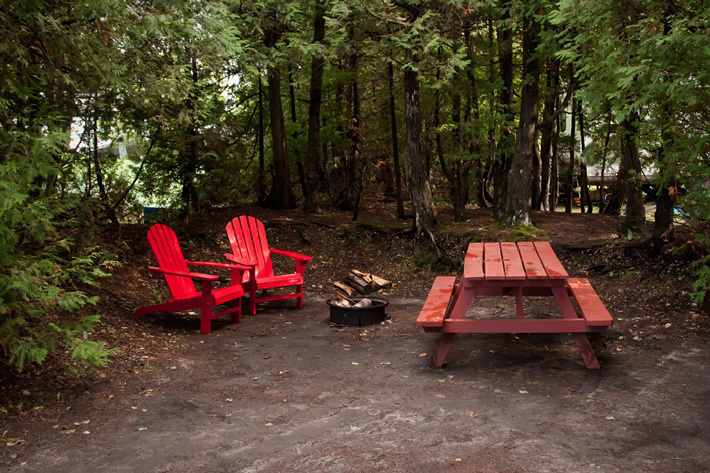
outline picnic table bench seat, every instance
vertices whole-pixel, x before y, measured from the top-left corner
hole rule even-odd
[[[416,321],[416,325],[425,329],[433,327],[442,327],[444,321],[451,297],[456,286],[455,283],[456,277],[452,276],[439,276],[436,277],[423,307]]]
[[[613,324],[613,318],[591,285],[588,279],[584,278],[571,278],[566,281],[570,291],[576,300],[586,324],[592,327],[605,327]]]

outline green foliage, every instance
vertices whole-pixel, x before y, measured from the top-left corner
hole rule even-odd
[[[96,286],[99,279],[109,276],[107,269],[113,262],[108,259],[107,254],[93,247],[78,248],[70,234],[78,227],[78,220],[70,215],[74,212],[72,199],[59,199],[56,195],[43,191],[42,178],[58,177],[58,169],[52,165],[54,152],[58,152],[62,137],[48,133],[44,136],[34,137],[18,133],[18,139],[8,145],[7,161],[0,168],[0,183],[5,191],[0,194],[0,336],[9,363],[21,372],[30,364],[41,364],[49,355],[66,350],[70,353],[75,369],[80,370],[105,364],[108,356],[116,352],[102,344],[87,339],[99,319],[99,315],[79,316],[72,313],[83,312],[88,306],[97,304],[97,297],[86,294],[80,287]]]
[[[703,234],[697,234],[694,239],[705,247],[705,256],[692,264],[696,270],[696,276],[697,278],[692,285],[693,292],[691,294],[691,298],[693,302],[700,304],[704,302],[707,294],[710,289],[710,236]]]
[[[594,117],[612,117],[612,131],[620,122],[635,113],[644,119],[638,121],[641,157],[655,168],[654,182],[661,188],[678,179],[687,189],[688,212],[700,219],[707,219],[710,214],[710,196],[705,179],[710,161],[710,78],[706,66],[710,60],[710,44],[705,26],[710,20],[710,8],[702,2],[681,1],[677,2],[652,1],[637,5],[609,0],[563,1],[547,16],[560,32],[558,36],[564,47],[557,56],[576,67],[581,82],[579,96],[584,102],[591,118],[588,131],[598,139],[607,132],[606,119],[595,124]],[[599,150],[597,145],[584,154],[598,159]]]

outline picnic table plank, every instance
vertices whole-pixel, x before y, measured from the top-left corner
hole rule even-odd
[[[464,278],[472,280],[482,280],[484,277],[483,262],[484,264],[484,244],[481,242],[475,242],[469,244],[464,261]]]
[[[448,308],[449,303],[455,284],[456,277],[451,276],[440,276],[436,277],[423,307],[416,321],[416,325],[422,327],[437,327],[442,325]]]
[[[584,278],[572,278],[568,280],[568,285],[579,306],[581,312],[588,326],[605,327],[613,324],[613,318],[591,285],[588,279]]]
[[[519,242],[518,247],[525,270],[526,275],[528,279],[546,279],[548,276],[533,243],[531,242]]]
[[[547,274],[550,279],[567,279],[569,275],[556,255],[549,242],[534,242],[535,247]]]
[[[502,258],[500,245],[497,243],[485,243],[484,248],[484,263],[485,279],[490,280],[504,280],[506,277]]]
[[[521,258],[520,253],[515,242],[503,242],[500,244],[501,248],[501,252],[503,259],[506,279],[511,280],[522,280],[526,279],[526,275]]]

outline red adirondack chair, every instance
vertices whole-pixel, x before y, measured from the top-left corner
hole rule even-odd
[[[226,259],[239,264],[251,266],[251,270],[244,274],[243,282],[245,290],[249,291],[249,305],[252,316],[256,313],[256,303],[291,298],[296,298],[298,309],[303,308],[303,276],[307,262],[313,258],[293,252],[269,248],[263,223],[254,217],[241,216],[234,219],[226,225],[226,230],[233,254],[225,254]],[[276,254],[292,258],[295,262],[295,272],[290,274],[274,275],[271,256]],[[289,287],[296,286],[295,292],[289,294],[256,296],[257,291],[273,288]]]
[[[250,267],[240,265],[204,262],[186,261],[179,245],[175,232],[170,228],[162,224],[156,224],[151,227],[148,233],[148,241],[158,261],[158,267],[148,267],[151,272],[163,274],[173,297],[166,303],[145,306],[135,310],[134,317],[139,318],[147,313],[160,312],[177,312],[199,308],[201,317],[200,330],[202,334],[210,334],[211,320],[224,315],[231,314],[231,320],[237,323],[241,321],[241,297],[245,294],[242,285],[243,273],[250,270]],[[215,275],[190,272],[187,265],[210,267],[230,270],[231,281],[229,286],[213,290],[212,284],[220,278]],[[212,314],[212,307],[227,303],[231,307]],[[201,291],[196,290],[193,280],[201,281]]]

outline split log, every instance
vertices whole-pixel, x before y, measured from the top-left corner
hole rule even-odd
[[[346,279],[346,284],[347,284],[362,294],[368,294],[374,290],[374,286],[370,284],[362,278],[351,271]]]
[[[376,285],[378,289],[383,288],[388,288],[392,286],[392,282],[379,277],[374,275],[371,275],[374,284]]]
[[[364,273],[354,269],[350,271],[352,272],[351,273],[363,279],[366,283],[371,285],[374,286],[373,281],[372,275],[368,273]]]
[[[341,282],[334,282],[333,284],[334,286],[344,292],[350,297],[354,297],[357,293],[354,289],[347,285]]]
[[[375,291],[381,288],[386,288],[392,285],[391,281],[382,278],[370,273],[364,273],[360,271],[354,269],[350,272],[360,277],[365,281],[372,286]]]
[[[336,295],[337,299],[338,300],[334,300],[333,303],[338,306],[348,308],[353,306],[354,304],[352,300],[345,296],[339,293]]]

